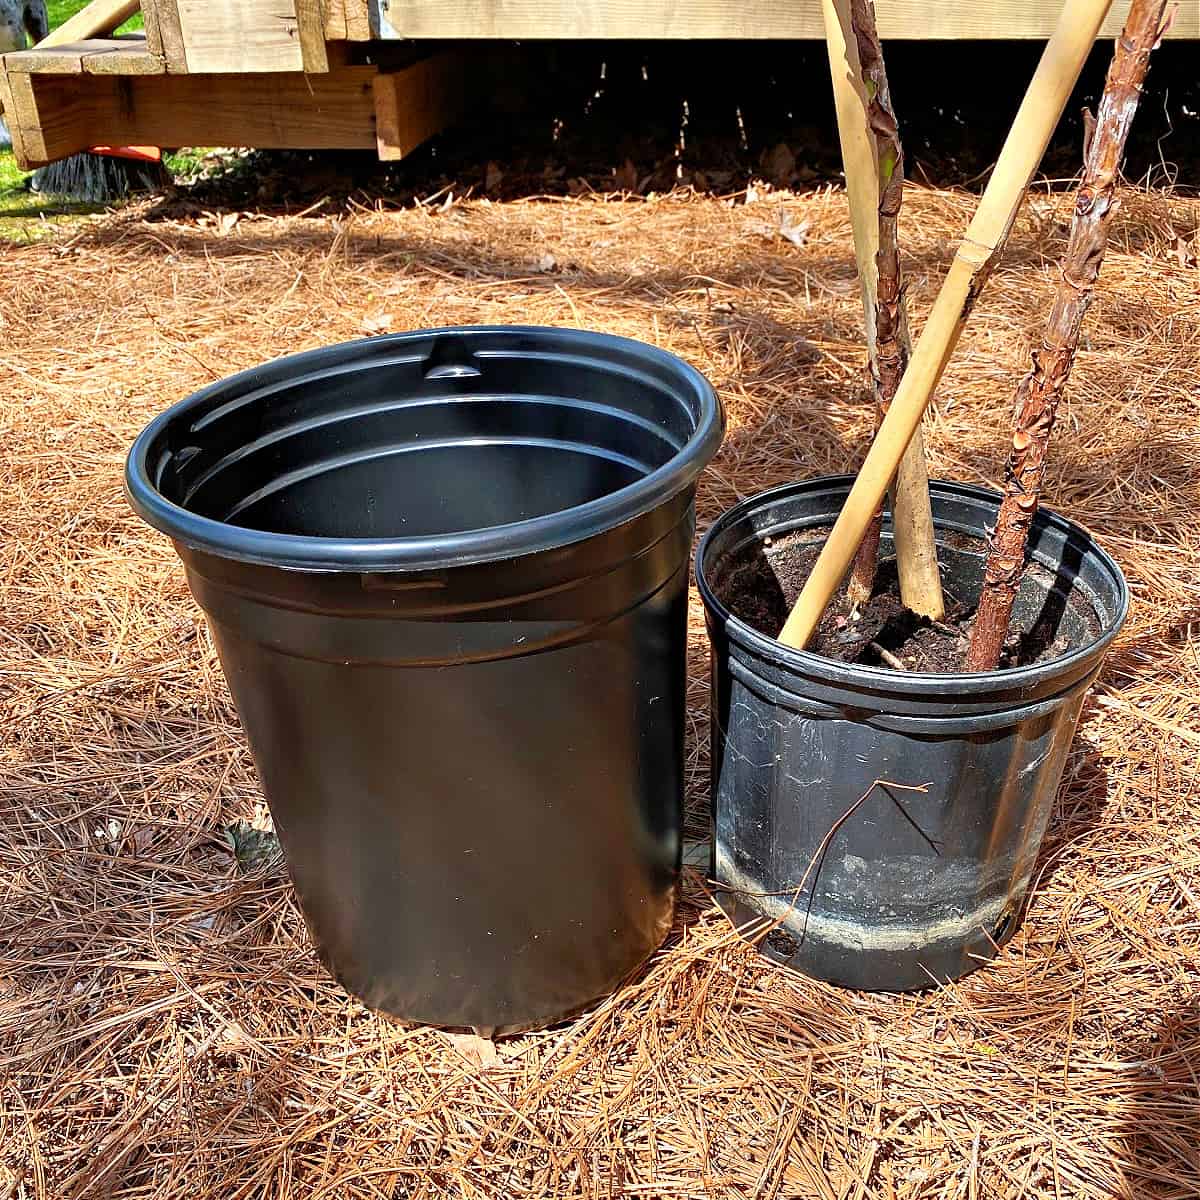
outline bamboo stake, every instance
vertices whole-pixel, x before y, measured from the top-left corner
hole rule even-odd
[[[778,639],[798,650],[806,645],[851,562],[872,515],[882,499],[917,428],[974,303],[1004,242],[1033,176],[1112,0],[1066,0],[1054,33],[1047,44],[987,186],[932,309],[895,398],[864,461],[849,496]]]
[[[876,430],[887,411],[911,353],[904,302],[900,285],[897,222],[903,187],[903,159],[871,0],[823,0],[823,11],[840,140],[863,303],[869,362],[875,396]],[[923,439],[919,427],[903,458],[892,491],[893,522],[901,596],[907,607],[932,619],[941,619],[944,609],[930,504]],[[868,601],[875,583],[882,513],[879,506],[857,550],[847,590],[850,605],[856,610]]]
[[[1060,280],[1040,348],[1032,351],[1032,367],[1018,385],[1011,447],[1006,466],[1006,487],[987,555],[983,587],[966,661],[967,671],[988,671],[997,668],[1025,562],[1029,531],[1039,503],[1045,468],[1045,458],[1057,411],[1071,372],[1083,320],[1088,310],[1105,252],[1110,224],[1119,204],[1114,193],[1128,133],[1136,112],[1151,54],[1161,37],[1167,0],[1133,0],[1122,35],[1118,40],[1085,155],[1084,174],[1076,199],[1067,248],[1060,267]]]

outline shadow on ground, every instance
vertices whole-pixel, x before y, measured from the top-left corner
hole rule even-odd
[[[1200,1002],[1193,1001],[1174,1011],[1165,1013],[1157,1027],[1146,1031],[1146,1039],[1132,1043],[1124,1056],[1129,1065],[1121,1087],[1129,1113],[1125,1135],[1127,1146],[1126,1180],[1130,1195],[1137,1200],[1195,1197],[1200,1189]]]

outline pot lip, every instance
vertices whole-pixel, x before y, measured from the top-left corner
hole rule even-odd
[[[692,485],[720,445],[724,432],[724,412],[712,384],[697,369],[671,353],[630,338],[567,327],[508,325],[477,325],[413,330],[343,342],[281,357],[224,378],[180,400],[153,418],[136,438],[125,461],[124,490],[131,507],[149,524],[187,547],[230,559],[279,568],[315,571],[409,571],[495,562],[558,549],[607,531],[656,509]],[[163,453],[169,431],[225,399],[244,397],[263,387],[277,387],[281,370],[293,384],[333,368],[352,369],[384,365],[410,347],[439,338],[486,339],[481,353],[510,351],[534,357],[550,352],[626,367],[651,366],[672,379],[676,392],[696,414],[695,427],[680,450],[661,466],[634,482],[586,503],[522,521],[441,535],[388,538],[340,538],[276,533],[246,528],[196,514],[163,496],[154,482],[155,459]]]
[[[808,651],[793,649],[760,632],[734,615],[714,593],[703,567],[712,542],[727,527],[764,504],[799,493],[826,490],[847,494],[855,476],[845,474],[788,482],[749,496],[717,516],[701,539],[695,558],[696,583],[707,611],[721,622],[731,639],[758,656],[800,674],[832,684],[934,697],[955,693],[1021,692],[1052,678],[1064,676],[1098,658],[1117,635],[1127,615],[1130,601],[1128,584],[1118,564],[1081,525],[1052,510],[1040,506],[1034,520],[1086,540],[1088,550],[1115,579],[1119,596],[1118,609],[1095,640],[1047,662],[980,672],[931,673],[927,672],[898,672],[875,666],[839,662]],[[994,489],[966,483],[930,479],[930,491],[949,496],[961,496],[998,505],[1002,494]]]

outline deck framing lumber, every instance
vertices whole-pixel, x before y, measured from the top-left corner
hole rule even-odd
[[[336,54],[329,72],[307,75],[301,72],[197,75],[32,72],[7,69],[0,73],[0,97],[9,115],[15,156],[22,169],[32,169],[94,145],[212,145],[272,148],[371,148],[387,159],[401,158],[453,120],[468,100],[468,73],[463,55],[446,52],[385,73],[374,66],[344,65]]]
[[[176,0],[142,0],[142,9],[149,51],[164,60],[168,73],[187,73],[188,67]]]
[[[95,38],[63,44],[50,45],[43,43],[29,50],[13,52],[3,56],[4,67],[9,73],[30,74],[93,74],[136,75],[161,74],[166,69],[163,60],[148,50],[146,38],[139,34],[118,38]]]
[[[453,122],[467,104],[469,75],[464,54],[455,52],[444,52],[419,61],[402,69],[380,72],[374,82],[377,152],[381,160],[395,160],[405,157],[417,146]]]
[[[824,28],[820,0],[744,0],[736,5],[721,0],[543,0],[371,0],[374,26],[382,37],[442,39],[824,39]],[[933,40],[952,39],[1044,39],[1052,33],[1062,0],[877,0],[878,30],[883,39]],[[1194,0],[1180,2],[1169,37],[1200,38],[1200,5]],[[1105,38],[1119,35],[1131,0],[1116,0],[1100,34]]]

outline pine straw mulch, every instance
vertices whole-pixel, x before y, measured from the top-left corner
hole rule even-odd
[[[216,657],[169,545],[130,514],[119,488],[124,450],[151,413],[209,380],[273,356],[382,329],[474,322],[547,322],[622,332],[667,346],[707,372],[728,405],[729,439],[699,490],[701,527],[736,498],[782,480],[849,468],[861,454],[870,411],[861,399],[860,319],[843,195],[827,191],[730,203],[683,193],[646,203],[594,198],[286,218],[128,211],[58,243],[0,250],[4,271],[0,627],[0,1197],[779,1197],[1196,1196],[1200,1190],[1200,575],[1200,279],[1194,263],[1200,203],[1159,195],[1127,194],[1049,469],[1049,502],[1092,528],[1129,573],[1134,611],[1085,712],[1023,930],[995,964],[957,985],[915,996],[858,995],[789,975],[738,943],[692,870],[669,944],[627,989],[572,1024],[486,1046],[382,1020],[345,996],[318,967],[278,861],[247,865],[231,849],[226,829],[268,823]],[[1043,194],[1026,211],[945,380],[927,430],[934,475],[995,481],[1015,377],[1045,310],[1070,200]],[[973,203],[967,195],[913,190],[903,222],[912,305],[922,317]],[[704,828],[707,648],[693,603],[690,698],[691,827]]]

